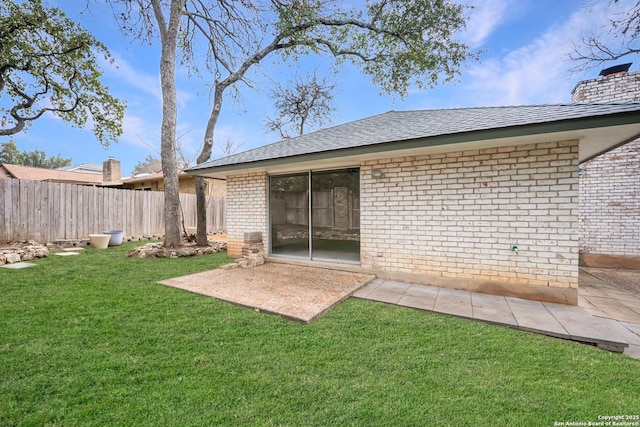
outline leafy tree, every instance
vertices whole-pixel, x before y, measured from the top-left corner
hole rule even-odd
[[[176,99],[175,72],[176,51],[179,44],[184,56],[182,60],[193,72],[206,78],[211,74],[212,107],[205,131],[202,150],[196,160],[198,164],[208,161],[212,153],[215,129],[227,90],[239,91],[238,83],[251,84],[247,74],[261,65],[266,58],[278,53],[286,60],[293,61],[304,55],[317,54],[334,58],[337,65],[349,61],[356,65],[387,93],[395,93],[405,97],[411,85],[424,89],[455,78],[466,60],[477,57],[466,45],[456,40],[454,35],[465,27],[464,7],[449,0],[372,0],[359,7],[336,0],[210,0],[110,0],[111,4],[122,4],[127,10],[116,13],[124,30],[135,32],[141,39],[149,39],[159,32],[162,47],[160,71],[163,96],[162,155],[165,184],[165,245],[179,245],[179,231],[174,230],[179,222],[179,203],[175,162]],[[205,182],[203,178],[196,178],[197,209],[197,244],[206,244],[206,219]]]
[[[100,143],[106,146],[122,133],[121,124],[124,113],[124,104],[109,94],[108,88],[100,82],[101,73],[98,66],[98,54],[110,62],[111,58],[106,47],[85,30],[65,16],[60,9],[43,7],[41,0],[28,0],[18,3],[12,0],[0,0],[0,135],[11,135],[21,132],[33,122],[48,112],[77,127],[84,127],[91,117],[93,124],[93,131]]]
[[[0,163],[14,164],[21,165],[23,160],[23,155],[12,140],[1,144],[0,153]]]
[[[209,8],[201,1],[189,0],[186,5],[187,24],[181,34],[181,42],[186,62],[199,71],[200,58],[205,57],[207,70],[212,74],[213,102],[203,141],[203,148],[197,159],[198,164],[208,161],[211,156],[215,129],[227,90],[238,90],[237,83],[251,84],[246,74],[261,64],[267,57],[278,53],[287,61],[295,61],[301,56],[313,54],[324,55],[334,59],[338,65],[348,61],[359,67],[384,92],[406,96],[411,85],[424,89],[455,78],[466,60],[477,57],[467,46],[455,39],[455,34],[465,27],[464,7],[448,0],[380,0],[367,2],[359,8],[337,0],[273,0],[266,2],[246,0],[235,2],[218,0]],[[197,214],[197,244],[206,244],[206,214],[205,183],[203,178],[196,178]],[[208,46],[205,56],[195,42],[198,35],[205,38]]]
[[[640,53],[640,0],[636,0],[632,6],[623,8],[621,12],[616,12],[606,28],[595,29],[592,33],[582,36],[580,41],[574,44],[572,53],[568,57],[579,64],[573,70],[581,71],[601,65],[606,62],[620,59],[627,56]],[[609,0],[609,9],[624,4],[624,0]]]
[[[296,135],[304,135],[306,126],[321,127],[327,123],[331,114],[335,109],[332,104],[335,85],[324,78],[319,80],[315,72],[303,79],[296,78],[292,85],[284,88],[279,85],[271,92],[271,96],[275,101],[275,108],[278,115],[274,118],[267,118],[266,122],[267,128],[271,131],[278,131],[282,139],[292,137],[289,128]]]
[[[28,166],[51,169],[59,168],[71,165],[72,160],[69,158],[62,158],[59,154],[48,158],[45,152],[36,149],[32,151],[19,151],[13,141],[10,141],[5,143],[0,144],[0,163],[14,164]]]
[[[161,159],[156,158],[151,155],[148,155],[145,160],[137,163],[132,171],[133,175],[136,175],[144,173],[149,173],[151,174],[156,173],[162,170],[162,166]]]

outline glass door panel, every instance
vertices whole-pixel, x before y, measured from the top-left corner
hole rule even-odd
[[[309,258],[309,173],[296,174],[270,177],[270,206],[271,240],[270,245],[272,254],[302,257]]]
[[[360,249],[359,168],[352,168],[343,170],[311,172],[312,192],[311,209],[312,225],[312,259],[319,259],[360,262]]]

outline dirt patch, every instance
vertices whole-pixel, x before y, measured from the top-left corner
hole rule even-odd
[[[218,269],[162,281],[159,283],[233,303],[305,322],[310,322],[328,311],[361,287],[373,280],[375,276],[334,270],[270,263],[253,268],[225,270]]]

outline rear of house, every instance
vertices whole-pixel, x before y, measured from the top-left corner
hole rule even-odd
[[[580,164],[580,251],[585,265],[599,267],[612,267],[640,269],[640,200],[640,138]],[[614,102],[640,102],[640,72],[625,72],[610,74],[605,73],[600,77],[578,83],[572,92],[572,101],[577,103]],[[625,64],[626,68],[632,64]]]
[[[245,232],[262,232],[265,252],[274,260],[365,270],[381,277],[577,305],[579,237],[578,208],[578,164],[640,134],[640,104],[556,105],[389,112],[259,148],[191,168],[188,174],[227,179],[227,226],[230,256],[240,256]]]

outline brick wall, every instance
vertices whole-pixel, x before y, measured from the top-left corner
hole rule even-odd
[[[623,102],[640,101],[640,72],[634,72],[611,75],[584,81],[578,83],[572,92],[572,102],[577,103]]]
[[[263,245],[267,240],[267,173],[251,173],[232,175],[227,178],[227,218],[228,254],[237,258],[241,255],[245,232],[263,232]]]
[[[640,141],[636,140],[582,164],[582,173],[580,179],[580,250],[585,253],[609,255],[640,256]]]
[[[578,277],[578,141],[566,141],[514,147],[508,147],[363,162],[361,173],[361,251],[363,267],[394,272],[560,288],[576,288]],[[378,180],[371,177],[372,169],[380,169],[384,176]],[[520,249],[517,253],[512,251],[514,244]]]
[[[636,140],[584,163],[581,166],[582,173],[580,177],[580,249],[582,253],[616,256],[640,256],[640,180],[640,141]],[[640,72],[634,72],[602,77],[578,83],[572,94],[572,102],[617,102],[640,101]]]

